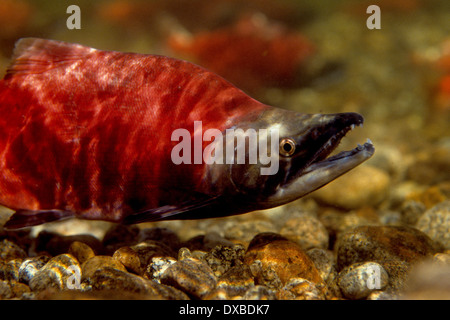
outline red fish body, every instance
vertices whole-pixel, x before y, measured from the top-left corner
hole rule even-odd
[[[212,188],[207,172],[211,167],[203,163],[176,165],[171,159],[171,151],[176,142],[171,140],[172,132],[178,128],[186,128],[194,136],[193,121],[202,121],[202,129],[215,128],[221,131],[241,123],[257,122],[269,112],[272,118],[275,108],[259,103],[220,77],[202,68],[187,62],[161,56],[102,51],[74,44],[31,38],[21,40],[17,43],[12,63],[0,85],[0,204],[17,211],[6,226],[13,228],[28,226],[71,216],[88,219],[136,222],[161,219],[180,213],[188,213],[200,208],[218,208],[230,200],[222,189]],[[255,205],[229,209],[217,215],[225,215],[240,211],[250,211],[259,207]],[[362,118],[353,117],[344,127],[362,123]],[[294,113],[282,110],[280,114],[287,114],[290,119]],[[306,121],[306,114],[297,118]]]

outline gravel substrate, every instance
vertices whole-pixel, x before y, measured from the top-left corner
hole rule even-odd
[[[315,211],[301,210],[307,207],[312,210],[312,200],[302,200],[278,209],[230,218],[216,219],[198,222],[165,222],[135,226],[125,226],[86,221],[55,223],[48,225],[54,231],[42,230],[35,236],[29,231],[0,231],[0,295],[2,299],[96,298],[100,299],[119,298],[142,299],[278,299],[320,300],[325,299],[400,299],[436,293],[436,298],[450,298],[450,284],[441,279],[450,276],[450,249],[445,241],[450,228],[448,216],[450,201],[444,201],[425,211],[419,218],[416,226],[383,224],[364,210],[358,211],[352,221],[347,221],[345,228],[331,219],[330,209],[319,214]],[[64,234],[69,223],[103,232],[103,237],[98,238],[89,234]],[[344,221],[349,216],[334,212],[335,218]],[[244,229],[246,236],[239,239],[225,236],[242,234]],[[223,232],[203,231],[199,229],[212,230],[222,226]],[[195,228],[201,234],[186,238]],[[434,224],[435,219],[444,223]]]

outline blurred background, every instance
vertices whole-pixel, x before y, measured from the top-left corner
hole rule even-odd
[[[380,0],[375,2],[381,8],[381,30],[369,30],[365,24],[369,16],[365,10],[375,1],[355,0],[340,1],[328,0],[315,1],[283,0],[125,0],[95,1],[0,0],[0,74],[3,75],[9,63],[15,41],[22,37],[37,37],[74,42],[101,49],[166,55],[191,61],[217,73],[262,102],[279,107],[307,113],[352,111],[361,113],[366,119],[364,128],[351,133],[342,143],[342,149],[349,149],[370,137],[376,148],[376,155],[367,163],[384,177],[381,195],[368,196],[369,202],[363,204],[380,209],[395,209],[403,203],[406,195],[413,194],[429,208],[450,196],[450,2],[446,0]],[[69,30],[66,26],[68,5],[78,5],[81,11],[81,29]],[[367,180],[366,188],[372,188],[378,176],[365,176],[358,168],[355,172],[358,178]],[[314,193],[315,198],[337,207],[343,206],[335,199]],[[343,204],[346,210],[362,207]]]

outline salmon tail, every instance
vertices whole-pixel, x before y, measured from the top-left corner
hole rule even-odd
[[[23,228],[37,225],[48,222],[56,221],[73,217],[75,216],[75,213],[71,211],[59,210],[17,210],[4,225],[4,229],[9,230],[15,230]]]

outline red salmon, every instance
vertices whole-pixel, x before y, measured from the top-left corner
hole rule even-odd
[[[354,113],[323,115],[308,115],[267,106],[251,98],[222,78],[194,64],[163,56],[103,51],[76,44],[41,39],[27,38],[17,42],[10,67],[0,85],[0,203],[16,211],[4,227],[11,229],[25,227],[69,217],[104,220],[129,223],[166,219],[190,219],[231,215],[280,205],[300,197],[320,187],[369,158],[374,150],[371,143],[326,159],[348,130],[363,123],[362,117]],[[201,121],[203,130],[216,129],[222,132],[230,128],[257,129],[278,127],[280,140],[279,171],[274,175],[261,175],[262,163],[228,164],[184,163],[176,165],[171,157],[172,150],[179,142],[171,140],[174,130],[185,127],[195,139],[194,121]],[[208,146],[208,141],[203,141],[202,148]]]

